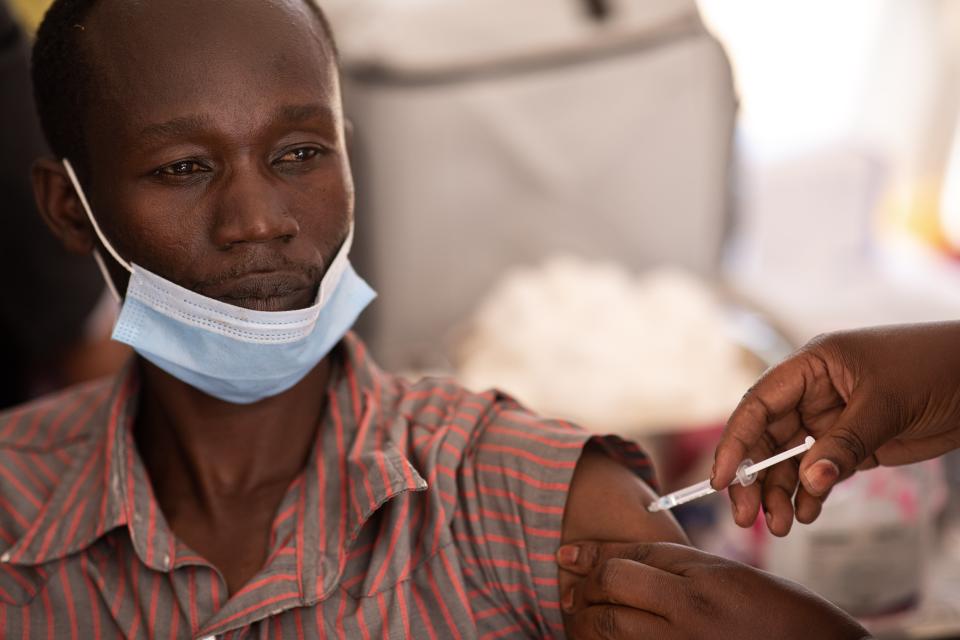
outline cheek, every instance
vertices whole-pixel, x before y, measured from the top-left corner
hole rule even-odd
[[[338,160],[330,160],[328,165],[320,167],[299,179],[291,181],[291,194],[296,200],[298,206],[311,206],[315,209],[321,208],[339,212],[345,210],[351,213],[353,200],[353,184],[352,175],[347,165]]]
[[[290,193],[289,210],[299,223],[302,233],[315,240],[317,244],[325,249],[336,248],[331,244],[343,237],[353,216],[354,198],[352,178],[348,170],[344,170],[320,172],[314,179],[305,181]]]
[[[206,217],[203,199],[191,190],[159,189],[132,189],[126,194],[120,192],[123,201],[116,210],[121,212],[115,225],[128,259],[162,275],[175,276],[183,265],[189,265],[201,256],[207,237],[204,221]]]

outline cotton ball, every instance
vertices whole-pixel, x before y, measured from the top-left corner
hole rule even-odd
[[[457,351],[458,377],[471,388],[501,387],[540,413],[571,419],[598,429],[635,432],[662,427],[700,425],[724,419],[759,371],[746,363],[742,350],[725,335],[723,317],[713,292],[697,279],[679,270],[661,269],[636,278],[618,264],[589,262],[575,257],[556,257],[537,268],[520,268],[507,273],[481,305],[470,323],[471,329]]]

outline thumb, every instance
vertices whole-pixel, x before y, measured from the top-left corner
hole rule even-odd
[[[807,492],[816,497],[825,495],[840,480],[848,477],[883,445],[898,434],[899,428],[889,414],[885,415],[882,409],[883,404],[877,401],[875,394],[860,394],[848,404],[836,421],[826,432],[821,434],[814,445],[801,461],[799,471],[800,479]],[[874,397],[868,400],[867,395]]]

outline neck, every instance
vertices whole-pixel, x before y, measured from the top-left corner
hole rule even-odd
[[[325,405],[334,351],[295,386],[282,394],[248,405],[231,404],[201,393],[144,360],[140,360],[142,376],[141,401],[135,432],[138,447],[161,505],[191,503],[202,510],[210,510],[222,498],[241,498],[268,488],[286,487],[303,468],[310,452]]]

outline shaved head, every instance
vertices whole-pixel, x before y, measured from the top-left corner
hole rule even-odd
[[[89,177],[88,148],[82,124],[103,87],[99,64],[110,63],[97,59],[91,48],[87,30],[92,14],[103,13],[104,22],[121,21],[148,10],[155,4],[164,4],[145,0],[55,0],[47,11],[38,31],[32,58],[32,77],[38,113],[50,148],[58,158],[70,157],[83,178]],[[260,4],[289,5],[290,9],[305,10],[304,17],[311,18],[330,60],[336,63],[338,56],[336,44],[329,22],[316,0],[274,0],[266,2]],[[212,17],[218,12],[234,10],[241,0],[218,0],[210,3],[206,13]],[[124,29],[119,28],[106,35],[116,38],[118,46],[126,39],[127,48],[119,47],[125,55],[134,54],[139,47],[124,37]],[[202,27],[203,23],[195,20],[193,25]]]
[[[322,275],[345,238],[352,219],[354,195],[343,124],[343,112],[335,50],[315,4],[297,0],[57,0],[40,29],[34,71],[40,108],[53,151],[76,166],[92,209],[107,238],[125,259],[194,291],[239,306],[271,304],[269,310],[287,310],[311,305]],[[68,244],[83,252],[98,245],[56,163],[35,170],[35,189],[53,227],[67,231]],[[129,274],[111,262],[108,267],[119,288],[124,288]],[[248,283],[233,282],[250,275]]]

